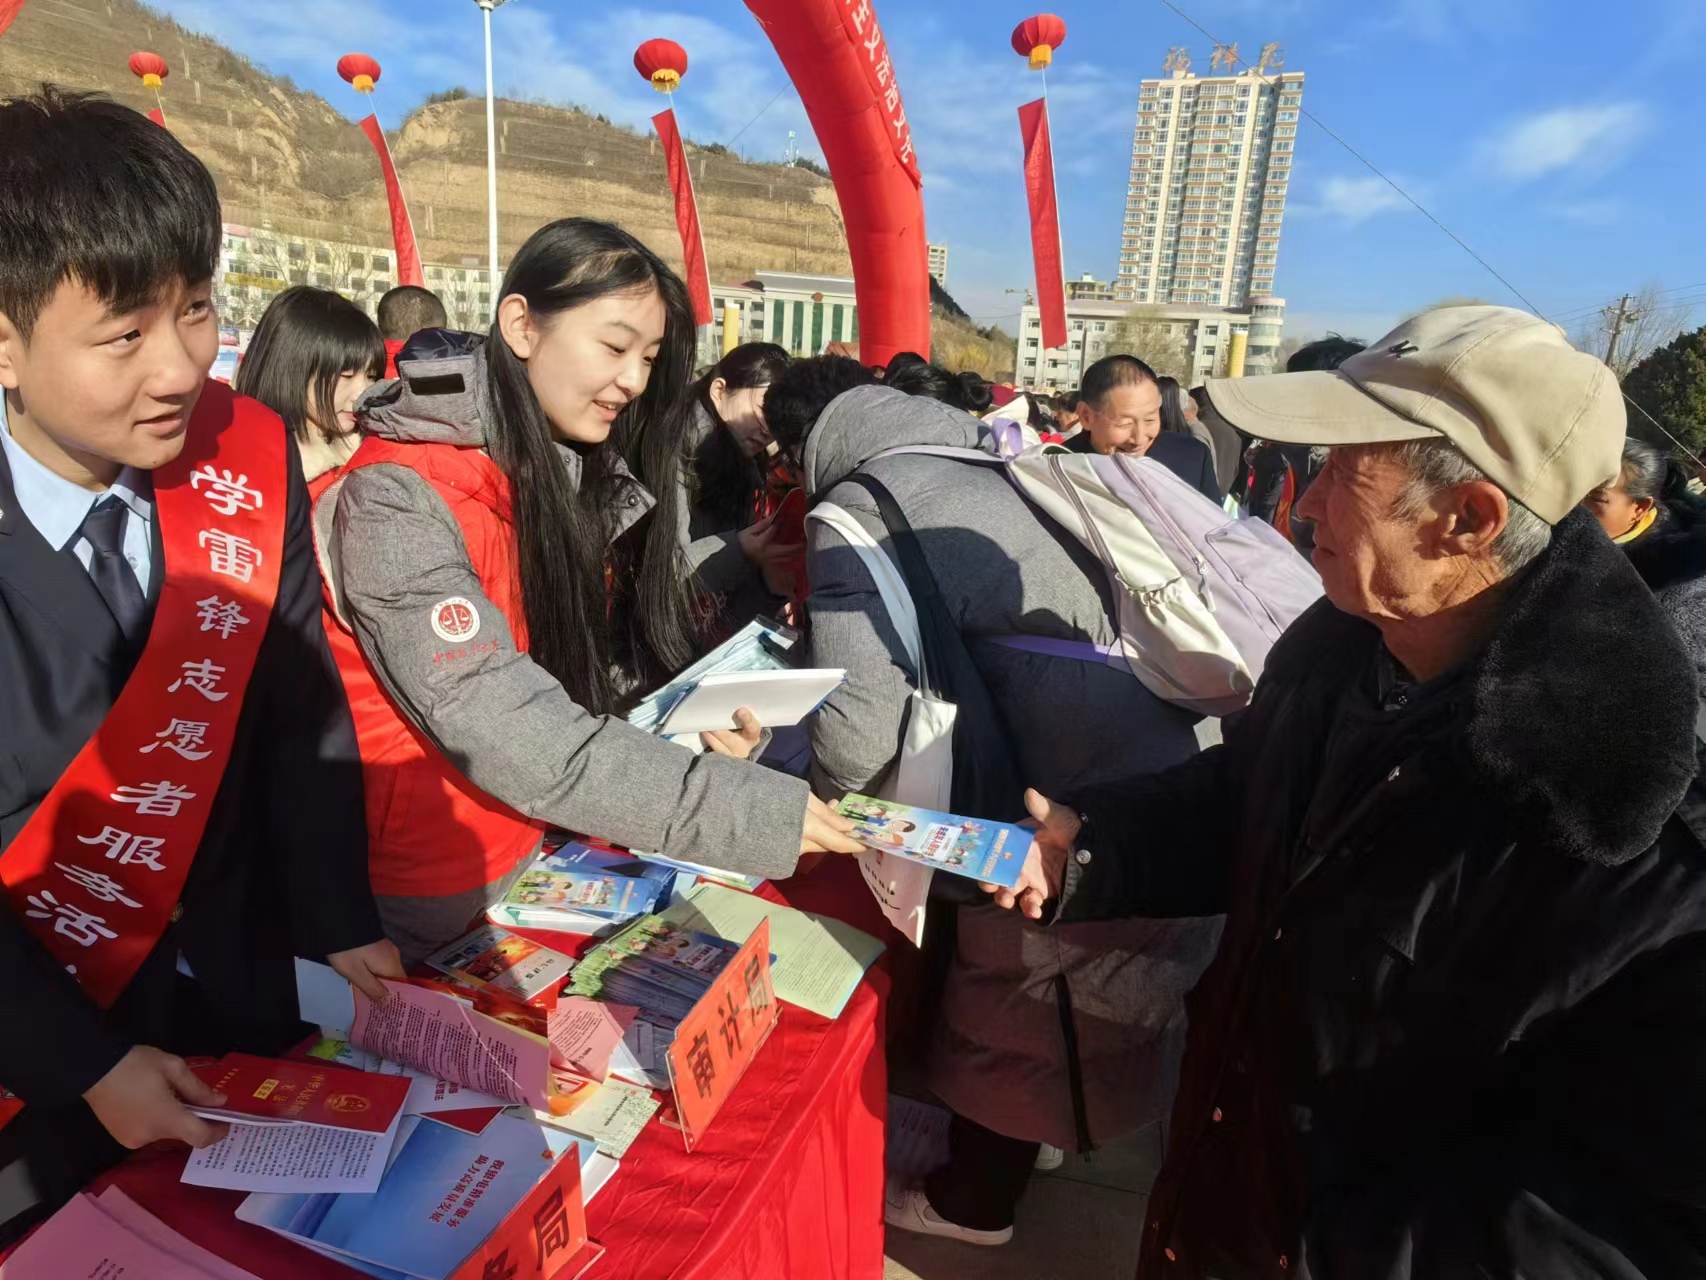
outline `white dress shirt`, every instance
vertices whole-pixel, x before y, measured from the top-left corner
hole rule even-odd
[[[125,525],[123,552],[145,595],[148,589],[152,563],[152,526],[154,517],[151,476],[128,466],[109,489],[99,492],[87,490],[57,475],[24,451],[11,435],[3,398],[0,394],[0,441],[11,475],[15,497],[25,517],[56,551],[69,548],[87,570],[93,561],[93,547],[79,532],[92,507],[109,494],[118,496],[131,511]]]

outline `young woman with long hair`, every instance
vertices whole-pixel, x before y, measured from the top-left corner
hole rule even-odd
[[[331,291],[297,285],[280,293],[264,312],[236,375],[234,389],[267,405],[282,418],[294,437],[312,493],[317,496],[335,470],[349,460],[359,443],[354,407],[362,394],[386,373],[386,348],[377,326],[353,302]]]
[[[771,461],[774,451],[764,416],[764,400],[770,384],[786,370],[791,359],[784,347],[768,343],[748,343],[735,348],[698,380],[689,393],[689,415],[680,474],[683,495],[677,522],[697,587],[712,604],[720,629],[739,628],[758,614],[782,605],[803,566],[804,544],[787,545],[771,519],[776,473]]]
[[[502,895],[552,826],[677,858],[783,877],[805,850],[856,851],[845,824],[810,796],[804,782],[744,762],[760,738],[750,715],[699,754],[632,728],[620,715],[635,694],[675,673],[695,649],[676,507],[681,450],[679,409],[691,363],[695,330],[684,284],[656,255],[614,225],[571,218],[542,227],[510,262],[492,332],[405,353],[408,375],[364,403],[364,445],[320,501],[315,520],[333,608],[333,645],[354,708],[367,790],[373,883],[388,933],[412,960],[460,936],[472,918]],[[650,492],[635,479],[629,464],[654,481]]]

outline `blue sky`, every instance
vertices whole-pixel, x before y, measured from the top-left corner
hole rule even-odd
[[[1288,70],[1307,73],[1304,107],[1406,188],[1549,315],[1570,317],[1645,282],[1705,297],[1706,246],[1696,231],[1706,200],[1706,161],[1693,68],[1706,56],[1706,0],[1175,0],[1207,30],[1249,52],[1270,40],[1285,44]],[[1007,43],[1013,25],[1037,9],[982,0],[874,0],[892,48],[925,176],[930,237],[951,245],[950,290],[981,321],[1011,323],[1017,304],[1003,291],[1028,286],[1031,274],[1015,109],[1040,87]],[[642,128],[657,99],[631,68],[632,49],[659,34],[684,44],[693,63],[676,105],[690,137],[729,142],[756,158],[780,158],[792,129],[815,154],[809,123],[792,91],[752,118],[788,81],[759,27],[740,0],[676,0],[667,6],[589,5],[583,0],[515,0],[496,12],[498,91],[578,103]],[[1327,135],[1307,121],[1301,128],[1275,290],[1289,302],[1288,333],[1314,334],[1331,328],[1372,339],[1408,312],[1449,295],[1515,302],[1497,281]],[[1212,42],[1159,0],[1056,0],[1070,33],[1049,76],[1067,271],[1107,277],[1115,268],[1138,80],[1157,73],[1168,46],[1185,44],[1205,70]],[[337,57],[358,48],[385,64],[376,105],[390,127],[435,88],[483,85],[479,13],[471,0],[152,0],[187,25],[215,36],[356,116],[357,99],[334,74]]]

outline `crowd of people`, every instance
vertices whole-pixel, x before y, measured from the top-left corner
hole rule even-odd
[[[911,1012],[890,1034],[952,1114],[947,1165],[887,1194],[889,1225],[985,1246],[1006,1242],[1032,1170],[1162,1124],[1167,1156],[1140,1230],[1144,1277],[1672,1277],[1706,1274],[1706,801],[1698,783],[1698,712],[1706,690],[1706,508],[1665,453],[1630,438],[1615,377],[1542,320],[1497,306],[1439,307],[1367,346],[1334,337],[1299,350],[1284,374],[1184,387],[1131,354],[1101,359],[1067,397],[997,386],[908,352],[880,367],[749,343],[699,371],[687,288],[655,252],[615,225],[577,217],[542,226],[508,263],[489,333],[456,333],[428,290],[396,289],[371,318],[333,291],[285,289],[260,321],[231,390],[210,382],[221,210],[209,173],[169,132],[110,102],[52,91],[0,103],[0,1019],[0,1178],[34,1203],[0,1230],[2,1244],[134,1148],[165,1139],[207,1146],[223,1129],[191,1112],[222,1101],[184,1065],[185,1054],[278,1051],[298,1037],[292,957],[320,958],[373,997],[502,898],[553,829],[775,880],[860,846],[834,801],[877,791],[898,764],[922,673],[849,533],[917,546],[971,691],[990,709],[976,818],[1032,821],[1036,835],[1018,886],[935,897]],[[1314,562],[1325,595],[1274,643],[1249,702],[1218,729],[1107,659],[1122,637],[1105,564],[987,461],[1018,449],[1149,465],[1205,508],[1268,525]],[[769,734],[747,711],[695,751],[628,725],[625,711],[753,617],[784,612],[805,632],[809,664],[848,673],[810,722],[806,777],[764,763]],[[853,527],[790,516],[792,490],[848,513]]]

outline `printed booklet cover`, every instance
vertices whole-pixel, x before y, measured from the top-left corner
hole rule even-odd
[[[507,1112],[480,1135],[461,1133],[441,1125],[419,1122],[400,1139],[398,1152],[373,1195],[251,1195],[236,1212],[240,1220],[258,1225],[373,1274],[443,1280],[501,1224],[565,1150],[577,1146],[582,1164],[583,1195],[588,1200],[617,1167],[617,1161],[596,1152],[596,1143]]]
[[[853,837],[870,849],[975,880],[1011,888],[1015,886],[1032,842],[1032,832],[1016,825],[973,819],[858,795],[849,795],[840,802],[837,810],[856,824]]]
[[[571,974],[573,959],[496,925],[485,925],[428,958],[427,965],[468,986],[501,990],[525,1000],[556,991]]]
[[[246,1125],[298,1124],[383,1134],[403,1109],[409,1090],[408,1080],[344,1068],[231,1053],[216,1062],[192,1062],[192,1070],[209,1085],[228,1096],[223,1108],[199,1107],[194,1110],[206,1118]]]

